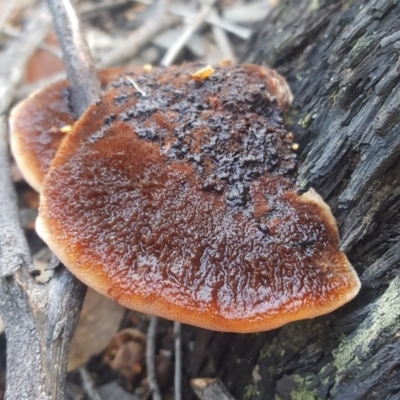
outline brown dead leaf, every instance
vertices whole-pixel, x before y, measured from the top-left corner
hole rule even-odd
[[[39,194],[30,187],[23,191],[22,196],[22,200],[24,205],[28,207],[33,209],[37,209],[39,206]]]
[[[119,371],[122,376],[124,376],[130,389],[139,379],[144,369],[146,340],[146,336],[140,331],[134,328],[127,328],[117,333],[110,343],[104,355],[104,361],[109,365],[111,369]]]
[[[75,369],[84,364],[93,356],[98,354],[104,350],[118,329],[125,312],[125,308],[91,289],[88,290],[83,306],[82,312],[72,341],[69,355],[68,366],[69,371]]]
[[[60,72],[64,70],[64,66],[63,61],[53,54],[47,51],[39,49],[31,56],[26,66],[25,75],[25,82],[30,83],[50,76],[56,73]],[[58,43],[56,37],[54,33],[50,33],[45,40],[45,44],[49,45],[55,48],[58,48]]]

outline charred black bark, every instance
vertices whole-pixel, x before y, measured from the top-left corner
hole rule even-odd
[[[252,37],[244,60],[273,67],[287,78],[295,99],[286,123],[300,145],[301,164],[297,183],[300,190],[314,187],[329,204],[338,220],[343,247],[361,277],[363,289],[355,300],[333,313],[316,319],[290,324],[280,329],[260,334],[244,335],[224,334],[187,329],[186,333],[194,336],[194,349],[190,354],[188,376],[218,376],[237,399],[396,399],[400,398],[400,177],[400,2],[387,0],[367,1],[290,0],[281,1]]]

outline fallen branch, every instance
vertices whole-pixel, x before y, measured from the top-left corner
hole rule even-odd
[[[71,92],[71,101],[73,110],[78,117],[82,115],[89,105],[95,102],[98,98],[101,92],[100,85],[96,74],[93,60],[88,46],[81,30],[80,24],[74,8],[69,0],[47,0],[48,5],[52,14],[54,23],[56,29],[58,40],[61,46],[64,57],[64,61]]]
[[[16,194],[11,180],[8,156],[6,114],[11,104],[16,86],[22,79],[26,62],[43,40],[50,28],[50,18],[44,7],[40,5],[20,38],[10,45],[3,56],[0,72],[0,266],[1,270],[0,291],[0,312],[4,321],[7,340],[7,384],[5,396],[6,400],[27,398],[31,399],[64,399],[64,391],[68,350],[81,308],[85,292],[85,286],[74,277],[64,268],[59,268],[48,284],[42,285],[37,283],[29,272],[33,268],[30,253],[19,220]],[[60,34],[73,39],[64,57],[69,62],[71,61],[68,52],[81,54],[86,51],[79,41],[79,35],[68,35],[64,29]],[[81,110],[87,107],[81,97],[76,100],[76,105]],[[71,82],[72,88],[77,83]]]

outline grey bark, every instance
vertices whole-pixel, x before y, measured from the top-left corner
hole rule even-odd
[[[7,357],[6,400],[19,399],[36,399],[41,400],[64,399],[64,391],[69,347],[81,309],[86,287],[73,276],[54,259],[52,267],[59,266],[50,282],[44,285],[38,284],[30,273],[33,269],[30,253],[19,221],[16,196],[11,178],[8,159],[6,115],[11,104],[16,85],[22,78],[26,62],[44,38],[50,25],[50,18],[44,7],[40,5],[19,40],[10,45],[4,55],[0,69],[0,203],[0,312],[4,322],[7,341]],[[73,42],[72,36],[65,26],[64,36],[71,39],[64,53],[66,61],[75,77],[80,78],[87,71],[74,59],[88,51],[82,44],[79,33],[75,31],[74,36],[79,42]],[[80,111],[85,109],[94,95],[93,84],[85,86],[91,95],[77,96],[74,105]],[[71,85],[73,93],[78,81],[72,80]],[[63,25],[58,23],[58,28],[63,32]]]
[[[220,377],[231,393],[238,399],[337,399],[400,399],[400,393],[400,212],[400,2],[387,0],[373,1],[286,0],[280,2],[249,41],[245,61],[272,66],[287,78],[294,95],[294,104],[286,118],[288,126],[300,144],[301,163],[298,180],[299,189],[315,188],[329,204],[338,220],[343,247],[361,277],[362,290],[355,300],[333,313],[319,318],[290,324],[280,329],[259,334],[246,335],[224,334],[187,329],[194,337],[196,347],[185,362],[190,363],[189,377],[205,376]],[[254,368],[262,379],[255,379]]]

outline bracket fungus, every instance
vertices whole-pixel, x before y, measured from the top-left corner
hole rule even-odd
[[[270,69],[253,65],[214,68],[204,79],[193,78],[200,65],[189,64],[179,67],[159,68],[137,77],[134,83],[120,79],[110,84],[98,102],[90,107],[65,137],[53,159],[43,185],[37,231],[62,262],[84,283],[129,308],[213,330],[237,332],[252,332],[273,329],[292,321],[314,317],[330,312],[352,299],[358,292],[360,285],[357,275],[344,254],[339,249],[339,236],[335,220],[329,208],[313,189],[301,195],[296,194],[297,157],[292,148],[292,137],[285,129],[281,115],[291,102],[290,91],[283,78]]]
[[[67,80],[62,80],[37,91],[13,108],[9,121],[11,136],[11,149],[15,159],[25,179],[36,191],[40,192],[44,178],[60,144],[75,122],[75,117],[70,106],[70,92]],[[121,76],[127,74],[137,76],[144,74],[146,69],[138,67],[134,68],[130,67],[128,71],[124,68],[114,68],[98,71],[99,80],[103,89],[107,90],[107,85],[116,80]]]

